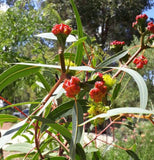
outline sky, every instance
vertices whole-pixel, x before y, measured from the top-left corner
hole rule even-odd
[[[154,6],[152,9],[142,12],[146,14],[148,14],[146,15],[150,18],[154,18]]]

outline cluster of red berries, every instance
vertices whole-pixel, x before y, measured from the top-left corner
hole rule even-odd
[[[80,79],[74,76],[72,76],[70,80],[66,79],[63,84],[63,87],[66,91],[66,96],[72,98],[74,98],[80,91]]]
[[[139,69],[144,68],[142,67],[148,63],[148,60],[145,58],[147,57],[145,57],[142,55],[138,57],[133,60],[133,63],[137,65],[135,66]]]
[[[138,24],[144,23],[148,18],[149,17],[145,14],[139,14],[141,15],[137,15],[136,18],[136,22],[133,22],[132,25],[133,28],[136,28]]]
[[[121,46],[125,45],[125,42],[123,41],[118,41],[116,40],[112,42],[111,41],[110,45]]]
[[[67,36],[71,33],[72,29],[67,25],[63,24],[56,24],[52,29],[52,33],[57,36],[57,35],[62,34],[67,35]]]
[[[97,74],[102,80],[100,81],[96,81],[95,83],[95,87],[94,88],[90,90],[89,94],[90,96],[94,101],[95,102],[101,102],[103,97],[106,95],[107,90],[107,86],[103,85],[106,83],[103,81],[103,78],[102,79],[103,75],[101,73],[97,73]]]
[[[142,19],[146,19],[144,20],[148,19],[148,16],[145,14],[141,14],[136,16],[136,21],[138,21]]]
[[[154,33],[154,23],[153,22],[149,22],[147,26],[147,30],[148,30],[152,33]]]
[[[154,34],[153,34],[147,38],[150,40],[154,40]]]

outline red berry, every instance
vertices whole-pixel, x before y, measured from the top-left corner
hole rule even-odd
[[[100,89],[96,88],[92,88],[94,89],[91,89],[89,93],[91,98],[96,102],[101,102],[102,100],[103,95]]]
[[[139,69],[143,68],[143,62],[141,61],[135,66]]]
[[[148,30],[152,33],[154,33],[154,26],[153,22],[149,22],[147,27],[147,31]]]
[[[96,81],[98,82],[95,82],[95,88],[101,89],[99,90],[103,93],[101,94],[106,94],[107,88],[108,87],[104,86],[104,82],[100,81]]]
[[[56,24],[52,29],[52,33],[55,35],[62,34],[69,35],[72,30],[68,25],[62,24]]]
[[[63,84],[63,88],[66,90],[66,96],[71,97],[69,98],[74,98],[80,91],[80,84],[79,86],[80,80],[76,77],[72,77],[71,80],[68,80],[66,79]]]

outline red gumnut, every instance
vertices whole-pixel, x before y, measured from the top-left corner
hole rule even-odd
[[[134,58],[133,63],[135,64],[137,64],[141,61],[137,58]]]
[[[66,91],[66,96],[72,98],[74,98],[80,91],[80,87],[79,83],[80,85],[80,80],[76,77],[72,77],[71,80],[68,80],[66,79],[63,84],[63,87]]]
[[[136,28],[137,24],[138,24],[136,20],[135,22],[132,23],[132,27],[135,28]]]
[[[146,59],[145,60],[144,58],[143,63],[145,66],[148,62],[148,60]]]
[[[89,93],[90,97],[95,101],[93,102],[101,102],[102,100],[103,95],[100,89],[96,88],[92,88],[94,89],[91,89]]]
[[[154,40],[154,34],[153,34],[147,38],[150,40]]]
[[[143,55],[139,56],[138,58],[142,60],[146,59],[147,58]]]
[[[101,79],[99,80],[103,81],[103,74],[99,72],[95,73],[95,75],[96,75]]]
[[[112,42],[111,41],[110,45],[122,45],[120,46],[125,45],[125,42],[123,41],[118,41],[116,40]]]
[[[70,82],[72,84],[74,84],[79,85],[80,81],[80,79],[74,76],[72,76]]]
[[[141,61],[135,66],[139,69],[142,69],[143,67],[143,62]]]
[[[95,82],[95,88],[101,89],[99,90],[101,91],[103,95],[105,95],[107,91],[107,86],[104,86],[104,82],[102,81],[99,81]]]
[[[146,19],[144,20],[148,19],[148,16],[145,14],[141,14],[136,16],[136,21],[138,21],[140,19]]]
[[[147,31],[148,30],[152,33],[154,33],[154,26],[153,22],[149,22],[147,27]]]
[[[72,30],[68,25],[62,24],[56,24],[52,29],[52,33],[55,35],[62,34],[69,35],[70,34]]]

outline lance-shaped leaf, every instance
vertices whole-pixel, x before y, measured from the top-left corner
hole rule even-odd
[[[7,86],[18,79],[19,78],[28,76],[35,73],[39,71],[40,67],[39,66],[35,66],[19,65],[14,65],[14,66],[10,68],[1,74],[0,75],[0,91],[1,91]]]
[[[57,37],[52,33],[40,33],[42,34],[34,35],[37,37],[49,39],[53,40],[57,40]],[[77,40],[73,35],[69,35],[66,40],[66,42],[75,42]]]
[[[4,114],[0,114],[0,123],[9,122],[16,122],[18,119],[18,117],[12,115]]]
[[[71,134],[64,126],[60,125],[57,123],[56,123],[50,119],[46,118],[44,118],[37,116],[32,116],[32,118],[36,119],[42,122],[44,123],[42,124],[45,124],[51,127],[61,134],[70,144],[71,137]]]
[[[136,107],[125,107],[123,108],[117,108],[109,110],[105,113],[100,114],[86,121],[79,125],[80,126],[84,125],[90,122],[91,121],[92,121],[98,118],[105,118],[107,119],[111,117],[125,113],[140,114],[153,114],[154,116],[154,112],[152,111],[151,111],[144,109]]]
[[[98,65],[97,64],[96,71],[98,71],[102,69],[102,68],[107,66],[111,64],[112,63],[117,61],[123,57],[128,54],[128,51],[123,51],[119,52],[116,54],[105,60],[101,63]]]
[[[72,6],[76,19],[77,26],[78,36],[79,39],[83,37],[83,31],[82,24],[79,13],[78,12],[77,8],[74,2],[74,0],[70,0],[70,2]],[[83,47],[82,43],[80,43],[77,48],[77,53],[75,58],[75,62],[78,67],[80,64],[81,64],[83,56]]]
[[[42,67],[53,68],[57,69],[61,69],[61,66],[59,65],[52,65],[42,64],[28,63],[17,63],[15,64],[22,65],[33,66]],[[94,69],[88,66],[71,66],[70,65],[69,70],[87,71],[94,71]],[[67,65],[66,68],[67,70]]]
[[[27,120],[27,119],[24,120],[16,124],[7,131],[6,131],[2,137],[0,139],[0,148],[2,148],[7,142],[8,144],[11,139],[16,133],[25,123]]]
[[[121,70],[125,72],[126,72],[131,75],[137,84],[138,88],[139,88],[140,98],[140,108],[141,108],[145,109],[147,104],[148,98],[148,92],[147,87],[144,80],[141,75],[137,72],[131,69],[119,67],[111,67],[113,68]]]
[[[83,112],[81,107],[79,103],[76,102],[73,107],[72,112],[72,139],[70,147],[70,154],[72,159],[75,159],[76,151],[76,144],[79,143],[80,143],[81,135],[82,137],[83,127],[80,126],[80,128],[78,125],[83,122]]]

